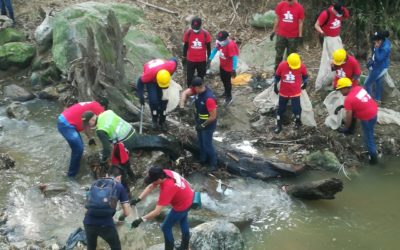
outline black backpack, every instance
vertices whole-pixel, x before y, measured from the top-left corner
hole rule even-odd
[[[327,12],[327,17],[325,21],[321,24],[320,25],[321,28],[328,24],[330,18],[331,12],[330,13],[329,8],[330,7],[322,9],[316,16],[315,19],[314,24],[316,23],[320,15],[325,11]],[[321,45],[323,44],[324,36],[323,37],[320,33],[319,36],[319,41]]]
[[[88,193],[85,207],[88,209],[88,214],[92,216],[99,217],[113,216],[115,213],[118,200],[119,194],[116,181],[112,178],[101,178],[96,181],[91,187]]]

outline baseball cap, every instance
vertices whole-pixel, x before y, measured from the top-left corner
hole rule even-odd
[[[197,87],[202,85],[203,83],[203,79],[199,77],[195,77],[192,81],[191,84],[193,87]]]
[[[89,121],[95,114],[91,111],[87,111],[82,114],[82,118],[83,126],[87,126],[89,125]]]
[[[149,169],[148,174],[144,180],[144,182],[147,186],[148,185],[159,179],[164,177],[165,175],[165,174],[162,168],[158,166],[154,166]]]
[[[226,31],[222,31],[218,32],[217,36],[217,40],[219,41],[223,41],[227,39],[229,35],[230,34]]]
[[[194,17],[191,22],[191,28],[194,30],[199,30],[201,27],[202,22],[201,18],[197,17]]]

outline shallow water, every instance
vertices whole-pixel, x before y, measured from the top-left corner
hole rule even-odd
[[[224,195],[213,192],[208,195],[203,193],[202,197],[204,210],[209,210],[228,217],[250,217],[253,221],[250,227],[244,229],[243,234],[246,244],[246,249],[305,249],[309,250],[330,249],[397,249],[399,244],[400,206],[399,192],[400,186],[400,176],[399,159],[394,159],[377,167],[367,166],[351,176],[351,180],[346,179],[341,173],[339,177],[344,181],[344,189],[335,200],[307,202],[293,199],[278,189],[278,184],[314,180],[327,177],[338,177],[337,173],[317,172],[308,172],[294,179],[274,181],[270,183],[249,179],[222,180],[233,186],[235,190],[227,190]],[[55,104],[50,102],[34,101],[25,104],[32,111],[28,122],[9,119],[4,116],[4,108],[0,108],[0,123],[4,128],[0,133],[1,151],[9,153],[17,162],[15,169],[2,172],[2,184],[0,188],[0,200],[1,208],[6,208],[10,217],[6,225],[10,241],[19,241],[23,239],[46,240],[54,238],[63,243],[72,231],[82,225],[84,213],[84,200],[85,192],[81,187],[89,185],[93,180],[83,166],[76,183],[63,176],[68,164],[70,151],[68,145],[56,129],[56,116],[62,110]],[[60,182],[68,185],[68,191],[46,199],[37,187],[40,182]],[[141,224],[148,245],[163,242],[162,236],[157,222]],[[195,185],[207,183],[208,177],[193,176],[188,178]],[[129,234],[136,235],[136,231],[127,230],[121,238],[131,240]],[[144,203],[139,209],[139,215],[144,212]],[[241,146],[249,147],[248,143]]]

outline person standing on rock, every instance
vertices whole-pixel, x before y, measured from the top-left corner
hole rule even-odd
[[[179,223],[182,235],[181,246],[177,249],[184,250],[189,249],[190,234],[188,220],[188,213],[193,203],[194,193],[190,185],[182,176],[175,172],[167,169],[163,169],[157,166],[154,166],[149,169],[148,174],[144,181],[147,186],[143,192],[139,196],[136,200],[132,200],[130,204],[135,205],[143,199],[154,190],[158,185],[160,188],[160,192],[157,204],[154,210],[140,218],[133,221],[132,224],[133,229],[137,227],[142,223],[157,217],[165,206],[171,205],[172,207],[168,214],[161,225],[161,229],[164,235],[165,243],[165,250],[174,250],[174,239],[172,229],[175,224]]]
[[[277,115],[277,125],[273,132],[279,134],[282,130],[282,122],[281,118],[284,113],[286,109],[287,104],[289,100],[291,101],[292,109],[295,116],[295,128],[297,129],[301,127],[301,107],[300,98],[302,89],[306,89],[308,82],[308,76],[306,67],[301,61],[300,57],[297,53],[293,53],[288,56],[287,60],[280,63],[275,74],[274,87],[274,91],[279,97],[279,101]],[[278,84],[280,81],[280,87],[278,90]]]
[[[343,133],[347,135],[350,129],[353,118],[360,119],[363,131],[364,143],[367,148],[370,159],[370,164],[376,164],[378,161],[378,156],[374,138],[374,127],[377,121],[377,116],[378,108],[377,104],[371,97],[365,89],[360,86],[352,86],[352,82],[349,78],[345,77],[338,80],[338,83],[336,87],[336,90],[341,92],[342,95],[345,96],[344,107],[346,111],[345,119],[345,123],[344,127],[339,128],[337,132]]]
[[[67,108],[58,116],[57,127],[59,132],[67,141],[71,149],[71,157],[68,171],[67,175],[71,177],[75,177],[78,173],[80,168],[80,162],[83,154],[84,148],[83,142],[81,137],[80,132],[84,131],[89,139],[88,144],[91,145],[95,144],[95,140],[91,135],[90,130],[84,128],[81,117],[84,112],[90,111],[97,115],[101,114],[107,108],[108,104],[108,100],[105,98],[100,98],[100,101],[84,102],[80,102],[73,105]]]
[[[303,33],[303,24],[305,16],[303,6],[296,0],[284,0],[277,4],[275,9],[276,17],[274,23],[273,31],[270,36],[270,40],[272,41],[276,33],[277,37],[275,47],[276,52],[275,65],[275,71],[277,70],[278,66],[282,61],[285,50],[287,55],[298,52],[298,46],[301,41]]]
[[[183,54],[182,63],[187,65],[186,66],[187,85],[189,88],[196,70],[197,72],[197,76],[202,78],[206,75],[207,63],[207,59],[211,53],[211,38],[210,33],[206,30],[202,29],[202,20],[198,17],[194,17],[191,22],[191,28],[187,30],[184,34],[183,39],[184,46],[183,47]]]
[[[6,7],[8,11],[8,16],[8,17],[14,21],[12,22],[15,22],[14,11],[13,13],[13,8],[11,0],[0,0],[0,3],[1,15],[3,15],[7,16],[7,14]]]
[[[217,122],[217,104],[216,99],[212,91],[209,87],[204,84],[203,80],[199,77],[195,77],[192,82],[191,87],[182,92],[181,99],[180,107],[183,108],[188,96],[192,96],[195,95],[196,119],[196,128],[197,134],[200,150],[200,161],[202,164],[209,163],[210,172],[216,170],[217,164],[217,155],[215,149],[213,145],[213,134],[216,128]]]
[[[96,250],[97,244],[97,238],[100,237],[105,240],[112,250],[121,250],[121,243],[113,219],[113,217],[116,211],[116,207],[118,200],[121,204],[122,212],[118,219],[119,222],[123,222],[130,212],[129,199],[128,194],[121,183],[121,173],[118,168],[113,168],[109,178],[101,178],[96,181],[89,191],[86,207],[87,209],[83,222],[86,234],[87,242],[87,250]]]
[[[139,78],[137,82],[137,94],[139,98],[141,105],[144,105],[144,86],[147,88],[149,104],[152,116],[152,127],[155,131],[159,128],[163,131],[167,131],[166,122],[166,111],[168,100],[164,100],[163,95],[163,91],[169,87],[171,79],[171,75],[176,71],[177,66],[177,62],[176,58],[171,58],[170,60],[154,59],[144,64],[142,74]]]
[[[316,22],[314,26],[319,35],[323,37],[323,45],[320,65],[318,73],[315,84],[315,90],[317,91],[328,84],[334,77],[332,73],[331,67],[332,55],[334,51],[343,47],[342,41],[340,36],[343,18],[344,19],[349,17],[349,11],[340,3],[335,3],[320,13]]]
[[[352,85],[353,87],[358,85],[359,79],[361,74],[361,70],[360,65],[356,58],[354,56],[347,54],[346,50],[342,48],[341,49],[337,49],[333,54],[333,60],[331,65],[332,69],[332,71],[335,71],[335,76],[333,84],[333,88],[335,91],[337,83],[340,78],[342,78],[346,77],[352,80]]]
[[[372,56],[368,63],[369,74],[365,81],[364,85],[368,93],[372,96],[372,86],[375,82],[375,92],[374,99],[379,103],[381,102],[382,92],[383,91],[382,80],[383,76],[387,73],[390,62],[391,44],[388,38],[390,33],[386,31],[379,31],[375,32],[372,39],[374,44],[372,50]]]
[[[208,60],[208,65],[219,51],[220,67],[220,78],[223,83],[224,87],[224,92],[222,96],[225,97],[225,101],[224,105],[226,106],[232,103],[233,100],[232,95],[232,85],[231,78],[236,78],[236,71],[238,62],[239,50],[238,46],[233,40],[229,39],[229,33],[226,31],[220,31],[217,35],[216,47],[212,50]]]

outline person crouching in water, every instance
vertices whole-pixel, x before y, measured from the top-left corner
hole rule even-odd
[[[286,109],[287,104],[289,100],[291,101],[292,109],[295,116],[295,128],[297,129],[301,127],[301,109],[300,98],[302,89],[305,89],[308,83],[308,76],[306,67],[301,61],[300,57],[297,53],[293,53],[288,56],[287,61],[282,61],[279,65],[276,71],[274,83],[274,91],[279,97],[279,105],[277,113],[277,126],[273,131],[278,134],[282,131],[282,122],[281,118],[284,113]],[[280,87],[278,90],[278,84],[280,81]]]
[[[202,164],[209,163],[209,167],[210,171],[215,171],[217,166],[217,155],[215,149],[213,145],[213,134],[216,128],[217,122],[217,104],[216,99],[212,91],[209,87],[204,84],[203,79],[199,77],[195,77],[192,82],[191,88],[189,88],[182,92],[181,96],[181,100],[180,107],[183,108],[188,96],[195,95],[196,119],[196,128],[200,150],[200,161]]]
[[[164,207],[169,205],[173,206],[164,220],[161,226],[161,230],[163,231],[165,242],[165,250],[174,250],[174,239],[172,229],[175,224],[179,222],[181,230],[182,236],[181,246],[177,249],[185,250],[189,249],[189,242],[190,236],[188,220],[188,213],[193,203],[194,193],[190,185],[182,176],[175,172],[167,169],[163,169],[158,166],[154,166],[149,169],[148,174],[144,181],[147,186],[137,199],[131,201],[130,205],[135,205],[143,199],[155,189],[159,186],[160,190],[159,198],[156,206],[154,210],[140,218],[133,221],[131,226],[134,228],[138,227],[141,223],[154,218],[159,215]]]

